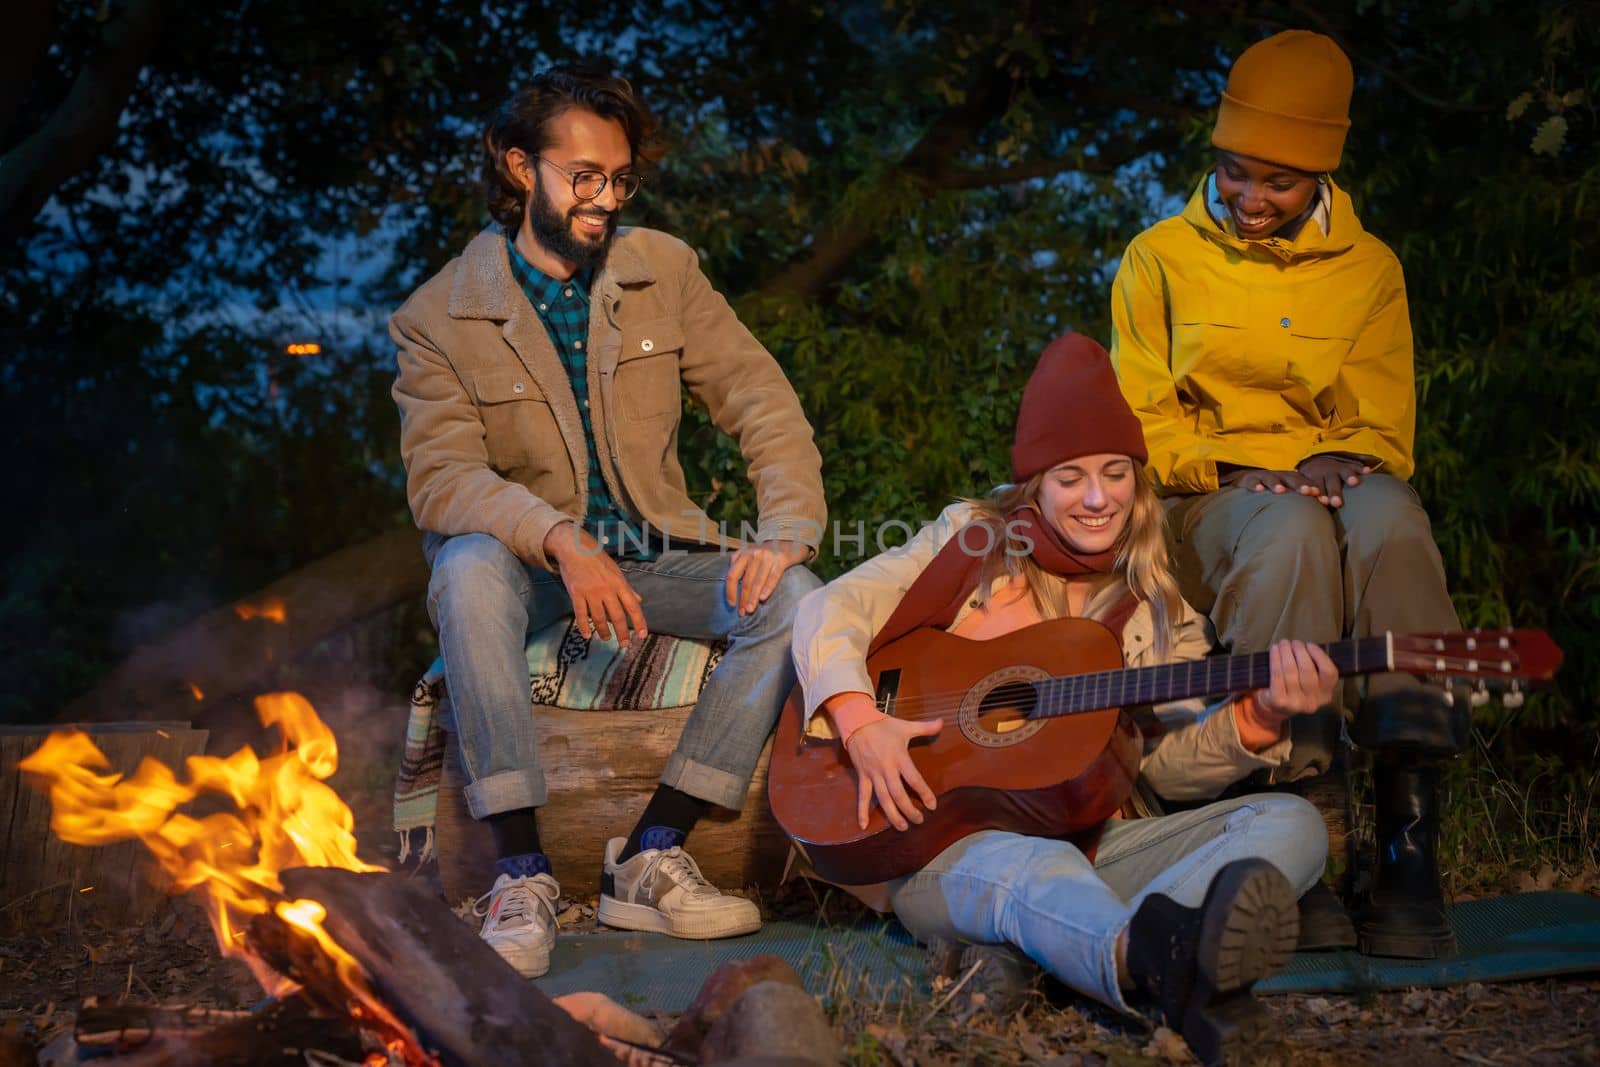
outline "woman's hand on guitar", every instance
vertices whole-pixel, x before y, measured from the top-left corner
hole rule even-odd
[[[936,736],[942,726],[942,721],[918,722],[885,717],[856,729],[845,742],[845,748],[856,771],[858,782],[858,824],[862,830],[867,827],[871,803],[875,796],[891,826],[903,831],[912,823],[922,823],[924,815],[911,795],[913,791],[926,809],[937,808],[937,798],[910,757],[909,746],[915,738]]]
[[[1283,724],[1295,715],[1310,714],[1331,703],[1339,675],[1336,667],[1323,649],[1316,645],[1298,641],[1284,640],[1273,645],[1269,652],[1271,682],[1268,687],[1254,692],[1235,702],[1234,712],[1240,740],[1248,750],[1261,751],[1281,738]]]

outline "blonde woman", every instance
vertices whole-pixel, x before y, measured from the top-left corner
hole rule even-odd
[[[1167,731],[1146,747],[1134,806],[1141,817],[1107,822],[1096,847],[1000,831],[977,832],[949,847],[920,871],[888,884],[887,903],[917,937],[1015,946],[1077,991],[1128,1012],[1130,996],[1152,1000],[1204,1062],[1233,1057],[1263,1021],[1249,989],[1287,962],[1297,931],[1296,897],[1319,879],[1326,856],[1326,830],[1312,805],[1290,795],[1250,796],[1162,816],[1160,801],[1204,801],[1255,770],[1281,766],[1287,720],[1314,711],[1330,698],[1337,672],[1320,648],[1286,640],[1273,648],[1271,686],[1206,707],[1183,701],[1157,709]],[[856,773],[861,826],[875,803],[900,831],[938,804],[907,752],[912,740],[938,731],[938,722],[900,721],[877,712],[865,663],[869,649],[925,625],[975,640],[991,640],[1046,619],[1068,615],[1100,620],[1119,631],[1128,667],[1203,657],[1210,647],[1203,619],[1183,602],[1167,569],[1161,506],[1145,476],[1146,449],[1137,419],[1122,399],[1104,348],[1073,333],[1047,346],[1024,392],[1012,453],[1014,482],[982,500],[957,502],[905,546],[868,561],[802,600],[792,633],[808,721],[819,716],[840,736]]]

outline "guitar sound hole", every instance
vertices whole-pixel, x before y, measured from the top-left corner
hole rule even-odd
[[[986,733],[1005,734],[1018,729],[1028,724],[1028,716],[1036,705],[1037,693],[1033,686],[1023,682],[1011,682],[1000,685],[984,695],[978,706],[978,723]]]

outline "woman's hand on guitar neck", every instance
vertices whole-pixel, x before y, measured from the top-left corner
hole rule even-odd
[[[865,700],[874,717],[852,730],[845,739],[844,746],[856,772],[858,783],[858,825],[862,830],[867,827],[871,804],[875,796],[889,823],[898,830],[906,830],[911,823],[921,823],[925,817],[911,794],[915,794],[925,808],[934,810],[938,800],[909,755],[909,744],[918,737],[930,737],[940,732],[942,721],[920,722],[897,719],[878,712],[867,694],[841,694],[823,704],[838,722],[840,718],[854,718],[862,709],[849,706]]]
[[[1241,743],[1253,752],[1264,749],[1281,739],[1284,723],[1296,715],[1310,714],[1331,703],[1339,675],[1336,667],[1323,649],[1316,645],[1300,641],[1282,640],[1273,645],[1269,652],[1271,681],[1268,687],[1241,696],[1234,704],[1234,713]]]

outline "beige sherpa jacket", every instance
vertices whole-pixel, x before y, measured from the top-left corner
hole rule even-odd
[[[653,529],[687,541],[734,545],[688,496],[677,450],[683,388],[708,411],[716,426],[735,439],[748,463],[759,509],[755,540],[790,539],[817,545],[826,517],[819,452],[796,395],[778,365],[701,273],[696,255],[685,243],[658,230],[619,229],[604,266],[592,282],[588,372],[596,448],[606,484],[615,497]],[[410,506],[419,528],[439,536],[478,532],[493,535],[529,564],[548,568],[542,545],[550,528],[586,512],[588,471],[587,450],[573,389],[546,330],[512,275],[504,232],[493,225],[411,296],[391,318],[390,333],[398,348],[398,375],[392,391],[401,413],[401,443]]]

